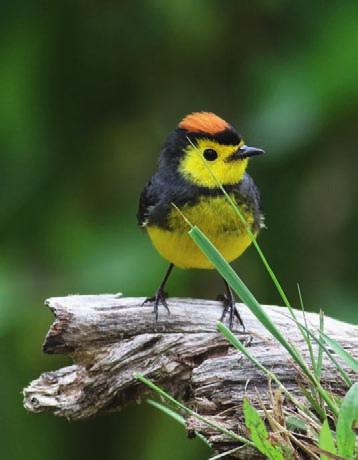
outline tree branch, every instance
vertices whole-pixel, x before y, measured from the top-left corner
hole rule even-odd
[[[138,371],[207,418],[241,434],[246,434],[242,422],[242,399],[245,394],[253,404],[259,407],[258,394],[263,402],[270,406],[270,398],[267,379],[250,361],[229,346],[227,342],[216,330],[216,323],[222,312],[222,305],[218,302],[189,299],[169,299],[170,316],[163,308],[160,312],[159,322],[155,324],[151,305],[141,306],[143,298],[124,298],[117,295],[102,295],[84,296],[53,297],[45,302],[55,315],[55,321],[48,332],[43,348],[46,353],[70,354],[75,364],[55,371],[44,373],[24,390],[24,404],[26,409],[33,412],[51,411],[56,415],[78,420],[121,409],[130,402],[141,400],[149,390],[134,378],[133,374]],[[246,327],[245,334],[237,327],[234,331],[241,341],[246,341],[252,354],[265,366],[275,373],[292,393],[300,397],[297,382],[297,372],[285,350],[275,341],[244,305],[238,304],[240,314]],[[326,317],[325,322],[325,332],[337,340],[352,354],[358,355],[358,327]],[[265,306],[271,319],[309,360],[306,346],[295,324],[287,318],[287,309],[274,306]],[[233,441],[193,417],[186,419],[188,430],[202,433],[218,452],[236,447]],[[329,360],[325,359],[322,383],[338,394],[343,394],[347,389]],[[237,452],[237,458],[254,460],[256,454],[246,449]],[[306,313],[310,327],[318,328],[319,319],[317,314]],[[353,380],[357,377],[340,361]],[[302,312],[296,311],[298,318],[302,321]]]

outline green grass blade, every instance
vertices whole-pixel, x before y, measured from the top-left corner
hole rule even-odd
[[[194,226],[189,232],[189,234],[194,241],[213,264],[221,275],[234,290],[257,318],[266,328],[289,352],[298,365],[300,360],[297,353],[275,325],[253,295],[234,270],[210,241],[200,230],[198,227]]]
[[[353,429],[358,427],[358,383],[355,383],[347,393],[341,405],[336,428],[336,434],[338,454],[348,460],[353,459],[356,448],[356,435]]]
[[[246,427],[249,429],[251,439],[254,443],[257,449],[271,460],[285,460],[281,449],[279,446],[275,446],[270,442],[269,435],[264,422],[254,407],[250,405],[250,404],[247,398],[244,398],[243,405],[243,409]]]
[[[312,338],[316,341],[319,346],[321,353],[325,352],[328,357],[336,367],[345,383],[349,388],[353,383],[348,375],[332,354],[327,347],[323,339],[321,339],[310,330],[296,320],[288,316],[283,314],[285,316],[292,321],[293,321],[301,328]],[[323,357],[319,357],[318,361],[319,369],[319,376],[322,368]],[[320,321],[320,333],[324,333],[322,328],[323,322]]]
[[[331,431],[329,427],[327,419],[323,423],[319,437],[319,446],[321,449],[333,454],[336,454],[335,442]],[[320,459],[323,460],[331,460],[325,455],[321,455]]]
[[[162,389],[156,385],[150,380],[145,377],[139,373],[133,373],[134,377],[143,383],[159,395],[171,403],[176,407],[193,416],[204,423],[213,428],[217,430],[238,442],[243,443],[247,443],[252,446],[255,445],[250,441],[244,437],[237,434],[232,431],[227,429],[220,424],[214,423],[187,407],[183,404],[178,401]]]
[[[324,410],[325,409],[321,407],[320,401],[317,401],[316,395],[312,395],[311,391],[303,386],[304,385],[300,385],[300,389],[302,393],[310,404],[321,420],[324,420],[327,416]]]
[[[156,401],[149,399],[146,402],[150,405],[156,408],[163,413],[173,419],[178,423],[184,427],[185,427],[185,419],[179,414],[167,406],[164,405],[157,401]],[[211,444],[208,441],[201,433],[195,432],[195,435],[201,440],[209,447],[212,448]]]
[[[189,234],[193,240],[212,263],[220,274],[227,282],[251,311],[264,326],[289,353],[295,362],[316,387],[318,391],[332,411],[336,416],[338,413],[338,409],[334,401],[329,394],[320,384],[314,374],[307,366],[297,349],[285,338],[281,332],[271,320],[262,307],[258,302],[251,292],[239,277],[230,265],[216,248],[198,227],[194,226],[189,232]]]
[[[274,374],[262,365],[250,352],[237,338],[230,329],[225,326],[221,321],[217,321],[217,327],[218,331],[228,340],[228,342],[242,353],[254,364],[261,370],[269,377],[274,376]]]
[[[324,314],[322,310],[320,310],[319,325],[319,334],[320,342],[316,342],[319,344],[317,360],[317,377],[320,381],[323,363],[323,353],[324,349],[320,343],[323,342],[322,339],[322,335],[324,331]]]
[[[157,401],[149,399],[145,401],[150,405],[156,408],[173,419],[178,423],[183,426],[185,426],[185,419],[179,414],[167,406],[164,405]]]
[[[249,237],[270,277],[286,307],[287,307],[293,319],[297,320],[295,313],[282,287],[264,254],[257,242],[256,237],[252,232],[249,225],[235,200],[232,198],[210,168],[209,164],[205,161],[196,145],[195,145],[188,136],[187,139],[188,141],[197,153],[204,166],[212,177],[214,181],[221,190],[229,203],[239,217],[244,226]],[[312,354],[311,360],[315,375],[316,380],[320,381],[320,377],[321,367],[314,365],[314,358]],[[308,346],[310,346],[309,338],[304,334],[303,329],[299,326],[300,331]],[[322,358],[321,350],[319,347],[318,358]],[[189,223],[192,229],[193,225]],[[185,216],[181,213],[186,221]]]
[[[310,337],[302,328],[301,333],[306,343],[308,348],[312,366],[317,378],[319,378],[318,375],[317,368],[317,364],[314,356],[312,344],[310,338]],[[297,282],[297,286],[299,297],[300,303],[306,329],[308,329],[308,327],[305,313],[305,309],[302,295],[300,287],[300,286]]]
[[[356,359],[351,355],[335,340],[329,337],[329,336],[322,332],[322,336],[324,340],[344,362],[354,371],[358,373],[358,360]]]

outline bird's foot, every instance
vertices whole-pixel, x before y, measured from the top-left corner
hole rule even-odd
[[[236,307],[236,303],[234,298],[231,297],[226,294],[220,294],[216,299],[223,302],[223,312],[220,321],[224,321],[226,315],[229,311],[229,329],[232,330],[234,325],[234,320],[236,316],[236,318],[242,327],[245,332],[245,327],[241,317]]]
[[[146,299],[142,304],[143,307],[146,303],[154,303],[154,307],[153,312],[155,315],[155,319],[156,323],[158,321],[159,311],[159,305],[161,304],[164,306],[168,313],[169,316],[170,312],[167,302],[168,295],[164,290],[159,288],[156,292],[154,296]]]

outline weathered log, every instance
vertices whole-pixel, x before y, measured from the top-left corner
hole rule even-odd
[[[244,433],[241,405],[245,394],[254,405],[259,406],[258,396],[269,406],[270,402],[267,379],[248,359],[228,345],[227,341],[216,331],[216,323],[222,312],[222,303],[213,301],[169,298],[170,316],[164,309],[160,311],[159,322],[155,323],[151,305],[142,306],[143,298],[124,298],[119,295],[72,295],[65,297],[50,298],[46,303],[55,315],[55,321],[48,332],[43,348],[46,353],[70,354],[75,364],[64,368],[43,374],[24,389],[24,404],[26,409],[33,412],[49,410],[56,415],[76,420],[92,417],[111,411],[119,410],[132,401],[139,401],[148,394],[148,388],[136,380],[134,373],[138,372],[150,379],[202,415],[238,433]],[[265,366],[275,373],[292,393],[300,397],[300,393],[297,383],[297,371],[287,353],[257,320],[244,304],[237,304],[246,329],[243,333],[238,324],[233,331],[241,341],[246,341],[252,354]],[[325,331],[354,355],[358,355],[358,327],[329,318],[325,318]],[[284,307],[266,306],[266,310],[273,321],[294,344],[308,357],[306,346],[294,322],[288,318],[288,312]],[[231,439],[192,417],[187,417],[188,430],[202,433],[218,452],[236,447]],[[342,394],[347,390],[332,363],[325,358],[322,383],[338,394]],[[247,459],[261,458],[248,449],[237,451],[236,458]],[[307,312],[306,317],[309,325],[314,329],[318,327],[318,315]],[[336,357],[354,381],[356,376]],[[302,312],[296,311],[298,319],[302,321]],[[290,401],[284,401],[288,408]]]

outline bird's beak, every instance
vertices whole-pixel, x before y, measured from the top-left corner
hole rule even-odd
[[[264,150],[254,147],[250,147],[246,145],[243,145],[227,158],[226,161],[230,162],[231,161],[240,160],[259,155],[263,154],[266,152]]]

